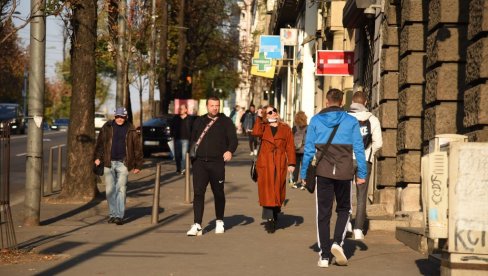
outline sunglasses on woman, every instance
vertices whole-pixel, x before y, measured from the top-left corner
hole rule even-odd
[[[274,108],[266,113],[269,115],[272,115],[273,113],[277,113],[277,109],[275,108]]]

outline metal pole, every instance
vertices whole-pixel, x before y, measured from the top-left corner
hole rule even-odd
[[[117,79],[116,92],[116,107],[125,106],[126,99],[125,98],[125,85],[126,81],[125,74],[125,46],[126,20],[125,22],[126,14],[126,0],[120,0],[118,6],[119,10],[118,19],[118,43],[117,47],[116,70]]]
[[[149,51],[150,56],[150,60],[149,81],[149,105],[151,117],[155,116],[154,96],[155,80],[155,69],[156,47],[156,30],[155,26],[156,14],[156,0],[152,0],[151,22],[150,53]]]
[[[159,220],[159,207],[160,187],[160,181],[161,167],[161,163],[158,163],[156,169],[157,167],[156,173],[156,177],[154,186],[154,190],[153,203],[152,209],[151,224],[157,224]]]
[[[52,147],[51,147],[49,152],[48,169],[47,190],[46,193],[47,194],[49,195],[52,194],[53,188],[53,150],[59,146],[54,146]]]
[[[30,52],[29,97],[28,108],[29,112],[28,123],[27,151],[26,160],[26,180],[24,210],[24,226],[35,226],[39,225],[40,217],[41,184],[43,132],[42,123],[44,107],[45,62],[46,22],[44,11],[45,9],[45,0],[31,0],[30,47]]]
[[[57,166],[57,183],[56,187],[58,191],[61,189],[62,181],[62,147],[64,147],[64,145],[59,145],[58,149]]]
[[[187,204],[191,204],[191,195],[190,176],[190,158],[189,153],[186,153],[186,162],[185,167],[186,165],[185,176],[185,203]]]

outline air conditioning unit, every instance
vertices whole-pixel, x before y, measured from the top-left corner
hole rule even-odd
[[[450,134],[435,135],[435,138],[429,141],[429,154],[422,157],[421,162],[422,192],[423,211],[425,224],[425,230],[426,236],[432,239],[448,238],[448,194],[449,196],[448,183],[449,168],[448,160],[449,144],[452,142],[467,142],[468,137],[463,135]]]
[[[422,190],[422,196],[426,236],[432,239],[447,238],[448,236],[448,220],[447,216],[448,200],[448,187],[447,183],[448,179],[448,159],[447,152],[433,152],[422,157],[421,164]]]

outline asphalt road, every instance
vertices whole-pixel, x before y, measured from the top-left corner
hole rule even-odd
[[[27,139],[27,135],[12,135],[10,143],[10,201],[12,206],[23,202],[24,196],[24,190],[26,179],[26,169]],[[48,167],[49,153],[51,147],[68,143],[67,142],[67,132],[59,131],[45,131],[43,138],[43,153],[44,175],[44,182],[47,182],[48,175],[47,171]],[[54,152],[54,175],[53,177],[56,182],[57,149]],[[64,167],[66,152],[64,146],[62,153],[63,165]]]

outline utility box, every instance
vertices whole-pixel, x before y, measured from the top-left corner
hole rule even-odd
[[[488,143],[452,143],[449,148],[449,205],[448,214],[449,220],[448,249],[444,254],[440,273],[447,275],[487,275],[488,267]]]
[[[425,228],[425,235],[431,239],[448,239],[448,157],[449,145],[454,142],[467,142],[468,136],[453,134],[442,134],[434,136],[436,137],[429,141],[429,154],[422,157],[421,162],[422,194],[422,199]]]

